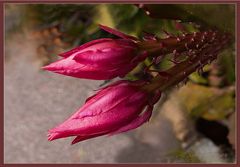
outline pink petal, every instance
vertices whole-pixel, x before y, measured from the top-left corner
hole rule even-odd
[[[124,39],[129,39],[134,41],[138,41],[138,38],[137,38],[133,36],[128,35],[117,30],[106,26],[104,26],[100,24],[99,23],[100,28],[104,30],[109,33],[113,34]]]
[[[130,84],[132,82],[125,80],[120,80],[118,81],[117,81],[106,86],[97,90],[98,92],[94,95],[86,99],[85,103],[86,103],[90,100],[96,97],[96,98],[100,96],[101,93],[101,96],[105,95],[105,94],[108,90],[114,86],[118,86]]]
[[[154,95],[149,102],[149,105],[153,106],[154,104],[158,102],[161,96],[161,91],[159,90],[157,90]]]
[[[137,63],[137,64],[142,61],[146,59],[148,55],[146,51],[141,52],[137,57],[136,55],[131,61],[131,63]]]
[[[68,57],[73,54],[79,51],[89,47],[93,45],[94,45],[105,42],[113,41],[113,39],[109,38],[101,38],[103,39],[98,39],[88,42],[84,44],[69,51],[62,53],[59,54],[59,56],[66,57],[64,58]]]
[[[75,138],[74,139],[71,144],[72,144],[72,145],[84,140],[85,140],[99,136],[97,133],[96,135],[82,136],[78,136]]]
[[[72,56],[70,56],[70,57],[59,60],[46,66],[42,67],[42,69],[54,72],[55,73],[61,74],[63,75],[70,76],[78,78],[90,79],[101,80],[105,80],[114,78],[122,74],[126,74],[128,71],[126,70],[132,70],[130,69],[134,67],[127,67],[129,68],[124,67],[123,69],[116,68],[114,67],[110,67],[110,68],[106,66],[99,68],[101,67],[95,67],[90,65],[86,65],[79,63],[74,60],[72,60]]]
[[[126,101],[125,105],[131,101],[128,100],[131,100],[133,104],[134,102],[138,103],[140,101],[144,104],[146,99],[149,97],[143,92],[142,92],[135,88],[135,86],[138,86],[144,83],[140,82],[132,82],[121,80],[107,86],[103,88],[94,95],[90,97],[87,99],[85,105],[71,117],[76,119],[83,118],[87,116],[91,116],[98,115],[102,113],[110,110],[118,105],[123,101]]]
[[[144,123],[149,120],[152,114],[152,109],[150,106],[147,111],[146,110],[142,116],[139,116],[129,124],[128,124],[125,126],[113,132],[110,132],[112,133],[106,132],[101,134],[97,134],[85,136],[77,136],[72,142],[72,144],[75,144],[81,141],[96,137],[101,136],[108,134],[109,134],[109,136],[117,134],[128,131],[132,129],[134,129],[140,126]]]
[[[131,48],[108,48],[110,49],[101,50],[97,50],[93,51],[93,50],[82,52],[78,54],[76,54],[73,58],[73,60],[77,61],[79,63],[87,65],[102,67],[111,66],[118,67],[118,65],[127,65],[130,60],[135,56],[138,56],[136,55],[135,54],[135,48],[134,50]],[[122,68],[122,67],[123,66],[119,67]]]
[[[140,114],[146,104],[147,99],[143,99],[142,95],[136,94],[132,96],[121,101],[115,102],[109,104],[105,102],[98,104],[100,100],[94,101],[96,102],[88,105],[85,105],[77,112],[67,120],[63,123],[53,129],[49,130],[49,140],[71,136],[87,136],[95,134],[101,134],[107,131],[112,131],[127,124],[132,120],[138,115]]]
[[[129,49],[131,53],[133,53],[131,49],[130,48],[124,48],[126,49],[121,50],[121,54],[113,52],[112,54],[116,56],[110,56],[111,61],[109,62],[107,58],[109,58],[109,57],[108,53],[102,52],[96,54],[92,56],[91,55],[90,53],[94,53],[95,52],[90,50],[82,53],[76,53],[75,53],[70,56],[66,58],[61,59],[48,65],[44,67],[42,67],[42,69],[54,72],[60,74],[74,77],[79,78],[90,79],[101,80],[105,80],[114,78],[118,76],[123,76],[125,75],[134,68],[137,64],[131,63],[126,63],[126,60],[130,61],[133,55],[129,54]],[[76,59],[80,59],[81,57],[81,61],[85,61],[84,64],[72,59],[76,56]],[[95,61],[94,62],[95,58],[101,60],[98,64],[97,62],[99,61]],[[124,59],[119,57],[124,56]],[[119,60],[114,61],[116,60],[115,59],[121,59]],[[77,55],[79,54],[79,58]],[[109,50],[112,51],[114,50]]]
[[[133,103],[142,101],[142,103],[146,103],[145,102],[143,98],[144,94],[137,94],[135,93],[131,90],[126,89],[121,91],[113,90],[109,90],[108,94],[100,93],[89,100],[87,102],[79,111],[74,114],[71,118],[76,119],[81,119],[87,117],[92,117],[97,116],[106,112],[112,112],[115,110],[117,110],[115,114],[117,115],[119,114],[131,114],[131,109],[135,110],[140,106],[140,109],[142,105],[140,105],[131,106],[127,103]],[[129,107],[126,110],[130,110],[129,111],[130,112],[126,113],[127,111],[122,111],[122,113],[120,113],[121,111],[119,110],[125,110],[125,109],[125,107]],[[130,98],[127,94],[133,94]]]
[[[47,137],[48,135],[48,140],[51,141],[59,138],[63,138],[71,136],[75,136],[67,133],[61,132],[62,133],[57,132],[53,132],[50,130],[49,130],[48,134]]]
[[[122,127],[117,130],[110,133],[110,135],[113,135],[128,131],[132,129],[138,128],[140,126],[144,123],[149,120],[152,114],[153,107],[149,106],[148,106],[147,110],[143,113],[143,115],[138,116],[138,117],[128,124]]]
[[[110,132],[104,132],[106,133],[96,134],[84,136],[78,136],[75,138],[74,139],[71,144],[72,144],[72,145],[84,140],[90,139],[96,137],[105,135],[109,133]]]

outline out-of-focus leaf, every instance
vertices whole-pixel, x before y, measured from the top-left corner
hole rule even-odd
[[[222,74],[224,77],[226,81],[225,85],[230,85],[234,84],[235,80],[235,53],[234,49],[230,48],[228,49],[227,49],[223,52],[222,52],[220,57],[219,58],[219,62],[221,66],[221,70]]]
[[[227,91],[223,92],[223,90],[219,89],[215,89],[205,86],[195,84],[191,83],[188,83],[188,84],[180,89],[177,93],[181,102],[185,107],[188,112],[194,117],[202,117],[209,120],[216,120],[223,119],[231,112],[234,107],[234,102],[233,91]]]
[[[97,24],[102,24],[110,27],[115,28],[115,23],[111,13],[109,10],[107,5],[103,4],[96,6],[96,8],[98,11],[98,15],[95,15],[94,18],[94,22]]]
[[[178,95],[180,98],[182,104],[186,107],[187,111],[191,111],[192,109],[196,107],[200,104],[203,103],[207,103],[210,98],[214,97],[214,94],[209,87],[195,84],[188,82],[190,83],[188,83],[178,91]]]
[[[193,73],[189,76],[189,80],[190,78],[193,82],[201,84],[207,84],[208,83],[207,79],[202,76],[201,76],[196,72]]]
[[[145,10],[147,15],[151,16],[149,17],[164,19],[172,19],[177,20],[181,19],[183,20],[189,17],[190,13],[180,8],[179,5],[173,4],[140,4],[139,7]]]
[[[193,19],[196,18],[196,21],[199,20],[199,23],[203,22],[203,26],[204,24],[204,22],[209,26],[214,28],[215,27],[223,31],[232,33],[233,36],[235,33],[235,5],[233,4],[188,4],[185,5],[181,5],[183,10],[187,11],[191,13],[193,17]],[[191,18],[192,17],[188,18],[191,19]]]
[[[154,18],[166,19],[170,19],[181,20],[184,22],[194,22],[198,24],[200,24],[207,28],[211,27],[212,28],[216,27],[220,30],[232,33],[234,36],[235,28],[235,5],[233,4],[145,4],[141,6],[146,12],[148,15]]]
[[[108,8],[111,13],[112,17],[114,18],[114,22],[117,28],[131,35],[138,36],[140,32],[141,31],[143,30],[145,26],[144,26],[148,18],[145,14],[136,7],[134,5],[118,4],[111,4],[107,5]]]
[[[106,5],[113,18],[118,18],[113,20],[116,25],[117,25],[122,22],[129,20],[132,20],[134,16],[136,16],[138,12],[138,7],[137,9],[134,5],[118,4],[109,4],[107,5]]]
[[[220,120],[226,118],[226,116],[232,112],[232,110],[231,110],[234,106],[234,98],[233,98],[231,93],[225,93],[225,94],[220,96],[216,96],[211,99],[207,100],[209,101],[205,103],[200,103],[197,107],[193,108],[191,112],[191,115],[198,117],[200,116],[208,120]]]
[[[189,151],[188,152],[182,149],[178,149],[178,150],[173,151],[168,154],[171,157],[173,157],[177,159],[183,160],[183,162],[190,163],[199,163],[201,162],[199,158],[193,153],[195,152]]]

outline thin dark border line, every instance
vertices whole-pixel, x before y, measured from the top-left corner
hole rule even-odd
[[[113,1],[109,0],[101,1],[96,0],[90,1],[79,1],[69,0],[71,1],[63,0],[47,0],[37,1],[21,0],[23,1],[13,0],[4,0],[1,2],[6,3],[25,3],[29,4],[34,3],[38,4],[49,3],[55,3],[59,4],[59,2],[62,3],[70,3],[68,4],[74,3],[78,4],[76,3],[83,4],[81,3],[96,4],[108,3],[113,4],[129,4],[136,3],[153,4],[229,4],[236,3],[236,4],[240,1],[221,1],[221,0],[209,2],[208,0],[199,1],[193,2],[195,1],[187,1],[181,2],[180,0],[178,1],[135,1],[137,0],[129,1]]]
[[[236,55],[235,57],[237,61],[236,65],[235,69],[236,68],[235,72],[236,78],[236,85],[235,83],[236,91],[236,104],[235,113],[236,111],[235,125],[236,131],[235,129],[236,137],[235,135],[236,147],[236,151],[235,149],[236,155],[236,162],[239,166],[240,162],[240,155],[239,157],[240,144],[239,140],[236,139],[240,139],[240,133],[238,132],[240,124],[239,122],[240,120],[240,114],[237,112],[239,112],[240,104],[237,100],[240,99],[240,90],[239,85],[238,85],[240,81],[240,77],[239,73],[240,69],[240,57],[239,59],[240,52],[239,47],[240,49],[240,37],[239,39],[240,32],[239,27],[240,29],[240,17],[239,15],[240,11],[237,10],[240,10],[240,3],[238,3],[236,7],[236,27],[235,31],[236,37],[236,52],[235,50]]]
[[[1,144],[0,148],[2,152],[2,155],[0,159],[0,163],[3,164],[4,162],[4,156],[3,158],[4,154],[4,96],[3,98],[4,94],[4,82],[3,84],[4,80],[4,51],[3,46],[4,48],[4,40],[3,36],[4,32],[4,28],[1,28],[0,31],[0,43],[1,57],[0,61],[1,71],[0,73],[1,77],[1,86],[0,90],[1,98],[2,99],[0,103],[2,111],[0,117],[1,117],[1,121],[2,129],[0,133],[0,136],[2,136]],[[3,7],[4,6],[2,2],[0,5],[0,19],[2,19],[2,22],[4,18]],[[2,23],[3,25],[3,22]]]
[[[235,85],[235,91],[237,95],[235,97],[235,110],[236,114],[235,121],[235,139],[236,143],[235,158],[235,163],[238,164],[239,164],[238,153],[239,155],[238,150],[238,143],[237,139],[238,133],[237,134],[238,125],[237,121],[238,119],[238,115],[239,115],[237,111],[238,107],[239,107],[237,102],[238,96],[238,92],[237,94],[238,90],[237,92],[238,87],[239,86]],[[237,28],[238,28],[238,19],[239,21],[238,14],[238,5],[240,4],[238,4],[234,7],[236,8],[235,11],[235,60],[239,61],[238,60],[238,51],[239,53],[237,46],[239,39],[238,37],[239,31]],[[238,75],[237,77],[238,71],[238,65],[236,64],[239,64],[235,62],[235,74],[236,84],[238,80]]]
[[[2,29],[3,33],[2,34],[3,46],[2,44],[3,48],[3,58],[1,59],[3,62],[3,67],[2,65],[3,71],[2,69],[3,73],[3,87],[2,85],[3,89],[3,101],[2,99],[3,103],[3,128],[2,130],[3,134],[3,151],[2,160],[4,165],[4,102],[5,104],[4,100],[5,94],[4,88],[5,80],[4,81],[5,75],[4,69],[5,63],[4,64],[5,60],[5,7],[6,3],[2,3],[1,6],[2,4],[2,12],[1,12],[3,16],[2,19],[3,28]]]
[[[11,3],[18,4],[136,4],[134,3],[128,2],[124,3],[118,2],[116,3],[106,2],[100,3],[102,2],[80,2],[72,1],[74,2],[68,1],[60,1],[60,3],[57,3],[53,1],[45,1],[42,3],[35,1],[37,2],[29,2],[31,3],[27,2],[14,2],[10,1],[12,2],[6,2],[2,4],[13,4]],[[236,2],[232,2],[231,1],[224,3],[225,2],[219,3],[214,3],[216,2],[212,3],[213,2],[209,3],[203,2],[195,3],[189,2],[191,3],[171,3],[167,2],[155,3],[143,3],[146,4],[190,4],[188,5],[195,4],[199,4],[197,5],[205,4],[209,5],[214,4],[230,4],[234,5],[233,4],[237,6],[238,3]],[[135,2],[138,4],[141,4],[139,3]]]
[[[237,102],[237,99],[239,99],[238,87],[239,88],[237,84],[239,80],[237,79],[239,79],[237,73],[238,75],[239,68],[238,63],[235,62],[235,76],[236,82],[235,87],[235,91],[237,95],[235,97],[235,110],[236,114],[235,121],[235,139],[236,143],[235,158],[235,163],[238,164],[240,162],[238,157],[239,151],[239,144],[237,139],[239,134],[238,133],[237,128],[238,130],[238,123],[237,123],[239,119],[239,115],[237,111],[238,111],[239,105]],[[240,59],[238,59],[239,51],[238,46],[237,46],[239,42],[239,37],[238,39],[239,32],[238,27],[239,27],[238,23],[239,25],[238,19],[239,21],[239,16],[238,11],[239,7],[239,3],[237,3],[237,5],[235,7],[235,42],[235,60],[239,61]]]
[[[109,1],[78,1],[80,2],[76,1],[59,0],[59,1],[52,0],[46,1],[48,0],[38,1],[29,1],[25,0],[21,1],[14,0],[10,1],[3,1],[3,3],[16,3],[14,2],[21,3],[28,3],[26,4],[32,3],[36,3],[41,4],[46,2],[47,3],[53,3],[57,4],[59,2],[67,3],[84,4],[82,3],[87,4],[94,3],[99,4],[103,4],[107,3],[112,4],[117,4],[115,3],[121,4],[125,3],[130,4],[135,3],[142,4],[140,3],[149,4],[165,4],[163,3],[172,4],[224,4],[235,3],[239,3],[236,1],[226,1],[228,2],[220,1],[213,2],[205,1],[197,2],[187,1],[183,2],[179,1],[158,1],[160,2],[152,1],[154,2],[148,1],[141,1],[143,2],[135,1],[113,1],[115,2]]]
[[[58,166],[67,165],[71,166],[72,165],[97,165],[99,166],[104,165],[115,165],[119,166],[126,165],[131,165],[126,163],[116,164],[3,164],[3,160],[1,164],[9,166],[10,165],[24,166],[29,165],[37,166],[48,165],[54,166],[54,165]],[[237,2],[228,1],[222,4],[235,4],[236,7],[235,11],[235,15],[236,13],[235,24],[237,21],[235,33],[237,34],[235,42],[236,42],[236,47],[239,43],[239,40],[238,35],[240,35],[238,28],[238,19],[239,21],[238,14],[238,5],[240,6],[238,2]],[[236,157],[236,161],[235,163],[219,164],[211,164],[214,166],[220,166],[224,165],[231,166],[237,164],[239,164],[239,160],[237,157],[237,151],[239,146],[238,143],[239,143],[237,139],[236,141],[237,143]],[[167,164],[159,164],[151,163],[146,165],[170,165],[168,166],[183,165],[194,165],[194,163],[190,164],[181,163]],[[0,5],[1,9],[1,13],[0,17],[2,17],[4,22],[4,5],[10,2],[5,2],[4,0],[3,4],[1,1]],[[4,59],[4,52],[3,47],[5,45],[1,45],[2,44],[4,44],[4,38],[2,38],[0,44],[3,52],[2,56],[3,56]],[[237,71],[240,70],[237,64],[240,63],[240,60],[238,59],[237,59],[236,68]],[[238,85],[236,85],[237,87],[237,96],[236,101],[238,97],[239,99],[239,89]],[[80,4],[84,3],[88,3],[90,2],[74,1],[76,4],[80,3]],[[209,164],[196,163],[196,164],[201,166],[202,165],[206,166],[207,165],[211,165]],[[35,3],[39,4],[43,4],[48,1],[43,0],[43,3],[37,2]],[[0,35],[4,35],[4,29],[1,29],[0,33],[2,34]],[[238,82],[240,78],[236,71],[235,75],[237,75],[237,80]],[[215,2],[206,3],[209,4],[220,4],[218,3],[214,1]],[[188,4],[197,4],[194,2],[185,2]],[[3,62],[1,58],[0,64],[4,66],[4,60]],[[236,49],[236,53],[239,53],[239,50],[237,46]],[[199,4],[206,4],[204,0],[204,2],[196,3]],[[133,2],[131,1],[129,2],[127,2],[127,4],[131,4]],[[97,2],[96,4],[105,3],[103,2]],[[145,165],[147,164],[143,163],[141,164],[136,164],[139,165]],[[236,110],[238,109],[239,105],[237,102],[237,106]],[[238,119],[239,114],[236,113],[237,115],[236,119]],[[237,128],[238,128],[239,123],[236,122]],[[111,2],[111,4],[115,3],[115,2],[107,1],[107,2]],[[116,3],[121,3],[122,5],[122,1],[118,2],[116,2]],[[179,4],[185,4],[179,1],[178,1],[176,1],[181,3]],[[57,1],[53,1],[53,3],[55,3],[59,1]],[[66,1],[66,3],[70,3],[72,2]],[[4,74],[4,70],[0,71]],[[163,2],[159,3],[158,2],[155,4],[160,4]],[[2,91],[4,90],[2,86],[1,92]],[[146,3],[142,1],[141,1],[140,3]],[[14,3],[12,0],[10,3]],[[25,2],[29,4],[29,1]],[[238,134],[236,129],[236,132],[239,136],[239,132]],[[238,137],[236,134],[236,140],[237,138]],[[237,57],[237,55],[239,54],[236,54],[236,59]],[[140,2],[138,1],[137,1],[138,3]],[[24,1],[23,4],[25,4]],[[3,131],[2,132],[4,135]]]

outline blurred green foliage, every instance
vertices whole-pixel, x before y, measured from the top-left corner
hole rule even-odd
[[[89,29],[93,24],[93,17],[96,13],[95,5],[79,4],[32,4],[28,4],[27,7],[27,12],[32,13],[29,17],[30,20],[36,21],[35,26],[36,29],[42,29],[51,27],[56,26],[64,35],[63,41],[69,42],[74,46],[84,43],[96,38],[100,38],[103,34],[100,32],[92,31],[94,32],[89,33]]]
[[[175,150],[171,152],[168,154],[169,156],[174,158],[177,159],[181,160],[185,163],[201,163],[200,159],[193,153],[195,152],[189,151],[187,152],[186,150],[182,149],[177,149],[179,150]]]
[[[187,85],[183,87],[177,92],[177,96],[178,96],[181,102],[181,103],[184,107],[190,114],[193,118],[197,118],[201,117],[208,120],[222,120],[227,118],[229,114],[231,114],[234,110],[235,104],[234,91],[230,88],[214,88],[207,86],[200,85],[192,83],[188,83]]]
[[[233,45],[232,47],[231,47],[227,49],[222,52],[220,57],[219,58],[219,63],[221,66],[221,75],[225,77],[225,85],[230,85],[234,84],[236,79],[235,72],[235,53],[236,55],[235,50]]]

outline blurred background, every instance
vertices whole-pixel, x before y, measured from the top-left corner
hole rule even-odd
[[[205,66],[203,74],[193,73],[186,84],[181,83],[174,88],[165,92],[161,100],[155,107],[154,114],[150,121],[139,128],[129,132],[109,137],[104,136],[88,140],[72,146],[70,145],[71,137],[50,142],[47,139],[47,131],[65,120],[83,104],[86,98],[93,94],[98,87],[110,81],[97,81],[72,78],[41,70],[41,67],[58,59],[58,54],[94,39],[105,37],[115,37],[97,28],[100,23],[120,30],[126,33],[142,38],[145,33],[152,33],[162,37],[166,36],[165,31],[175,35],[183,33],[176,26],[176,22],[171,19],[181,19],[185,30],[189,33],[212,27],[235,35],[235,4],[207,5],[180,5],[168,6],[160,5],[104,4],[15,4],[11,3],[4,6],[5,20],[4,99],[4,163],[11,163],[231,163],[235,162],[235,149],[236,145],[235,130],[235,122],[236,118],[235,107],[235,44],[234,40],[226,50],[222,52],[218,59],[210,65]],[[151,62],[147,60],[125,77],[130,80],[143,77],[139,72]],[[169,61],[164,60],[157,68],[163,69],[168,67]],[[177,14],[181,12],[180,18],[175,18],[173,13]]]

